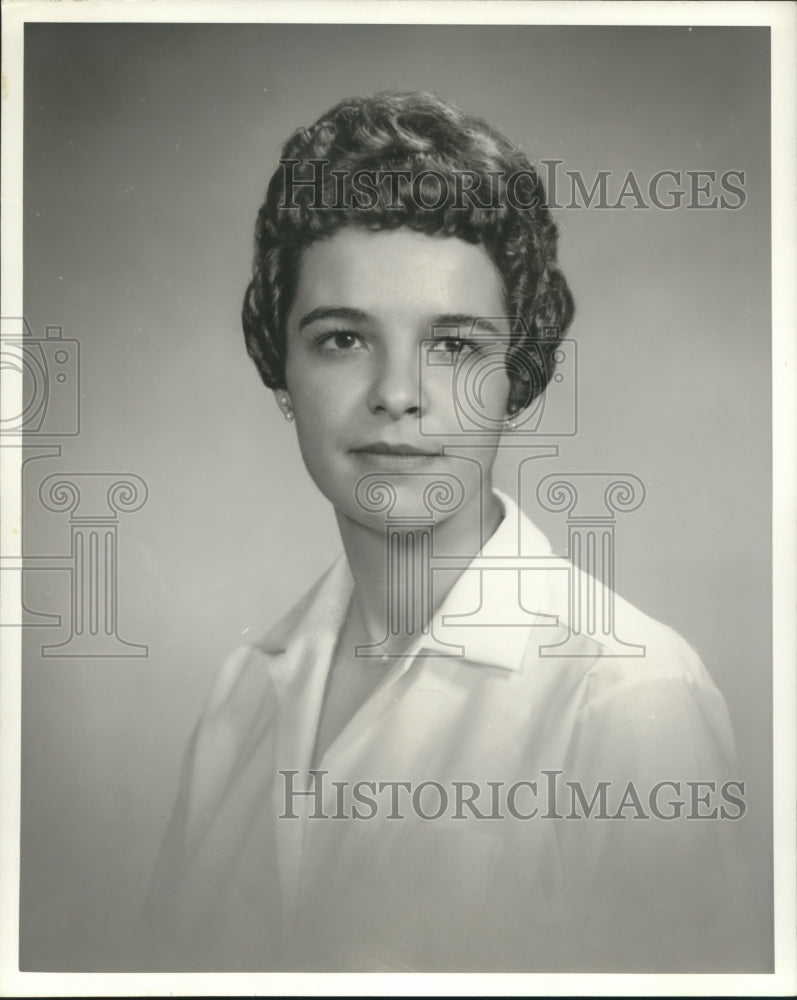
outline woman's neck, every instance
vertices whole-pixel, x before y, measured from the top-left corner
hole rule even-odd
[[[372,529],[336,511],[341,537],[354,580],[351,614],[359,624],[362,642],[381,642],[388,634],[400,644],[401,638],[416,634],[441,604],[463,571],[463,567],[436,570],[432,575],[428,562],[430,537],[428,529],[404,530],[388,549],[388,531],[380,526]],[[472,559],[496,529],[504,516],[501,504],[490,487],[481,494],[476,494],[453,515],[433,527],[434,555]]]

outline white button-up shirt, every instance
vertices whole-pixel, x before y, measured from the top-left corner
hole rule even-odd
[[[546,539],[511,499],[498,492],[505,518],[436,611],[431,630],[394,664],[309,774],[328,670],[353,589],[351,571],[342,556],[294,610],[258,644],[237,649],[222,667],[187,754],[178,801],[158,868],[152,925],[163,946],[163,963],[173,968],[240,969],[599,971],[716,969],[738,945],[739,900],[733,834],[744,804],[733,762],[733,738],[725,704],[695,652],[677,634],[612,594],[614,616],[591,634],[572,629],[573,594],[598,585],[552,551]]]

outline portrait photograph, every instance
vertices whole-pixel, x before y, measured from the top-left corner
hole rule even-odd
[[[453,992],[648,993],[790,994],[794,989],[794,79],[794,8],[775,4],[478,4],[84,3],[3,4],[3,130],[2,477],[2,991],[4,995],[318,993]]]

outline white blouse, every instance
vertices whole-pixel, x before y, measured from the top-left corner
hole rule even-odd
[[[178,798],[156,875],[150,925],[160,945],[162,965],[181,970],[657,971],[728,970],[743,943],[743,893],[735,842],[745,806],[725,702],[696,654],[681,637],[616,596],[608,634],[571,629],[571,593],[583,574],[553,552],[544,536],[507,496],[495,491],[506,512],[503,521],[439,607],[430,630],[388,668],[379,684],[323,754],[314,777],[309,772],[331,656],[352,594],[353,578],[343,556],[261,643],[236,649],[219,673],[187,753]]]

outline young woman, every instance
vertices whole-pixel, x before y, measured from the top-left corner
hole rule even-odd
[[[558,345],[573,317],[572,297],[555,261],[557,233],[540,183],[527,157],[491,126],[430,95],[407,93],[344,100],[287,142],[257,220],[254,271],[242,311],[247,348],[286,419],[293,422],[307,471],[334,508],[344,552],[330,570],[261,642],[235,651],[219,673],[187,754],[179,796],[157,874],[151,923],[171,969],[676,971],[719,968],[740,942],[732,832],[745,804],[732,767],[733,740],[724,702],[698,658],[680,636],[614,597],[617,630],[635,651],[614,642],[615,624],[591,633],[574,620],[573,599],[585,574],[553,553],[543,535],[491,481],[500,440],[532,412],[554,371]]]

